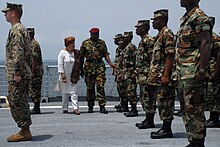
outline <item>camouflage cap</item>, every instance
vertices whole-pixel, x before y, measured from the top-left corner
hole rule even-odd
[[[127,32],[124,32],[124,36],[123,34],[124,37],[130,36],[133,36],[133,32],[131,31]]]
[[[5,3],[7,4],[7,7],[1,11],[4,13],[6,13],[8,11],[20,8],[21,9],[22,9],[22,5],[20,4],[19,4]]]
[[[150,20],[138,20],[137,25],[136,23],[135,27],[139,27],[145,25],[150,25]]]
[[[121,34],[116,34],[114,38],[112,39],[122,38],[124,36]]]
[[[28,33],[34,33],[35,32],[34,28],[27,28]]]
[[[150,19],[153,20],[157,18],[160,17],[168,18],[168,10],[166,9],[159,9],[161,10],[154,11],[154,17]]]

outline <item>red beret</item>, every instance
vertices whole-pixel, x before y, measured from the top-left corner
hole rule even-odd
[[[92,28],[92,30],[91,28],[89,32],[92,33],[98,33],[99,31],[99,29],[97,28]]]

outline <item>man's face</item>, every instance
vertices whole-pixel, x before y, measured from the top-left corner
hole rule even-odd
[[[114,41],[115,45],[119,45],[119,41],[121,41],[121,38],[115,38]]]
[[[136,34],[138,35],[142,35],[145,31],[145,26],[141,25],[143,26],[140,26],[136,27]]]
[[[91,35],[91,40],[96,41],[99,39],[99,33],[93,33],[89,34]]]
[[[159,18],[155,18],[152,23],[154,29],[158,29],[159,28],[161,19],[158,17]]]
[[[6,21],[11,22],[13,17],[14,17],[15,14],[14,11],[10,10],[11,11],[6,11],[5,14]]]

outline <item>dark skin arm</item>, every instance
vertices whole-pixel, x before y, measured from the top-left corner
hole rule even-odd
[[[109,65],[113,68],[117,67],[113,64],[112,64],[109,56],[108,54],[105,58],[105,59]]]
[[[211,36],[209,32],[210,31],[205,31],[198,33],[198,38],[201,44],[200,45],[200,55],[199,68],[202,69],[206,69],[206,67],[208,63],[210,57],[211,49],[210,51],[211,45]],[[195,77],[197,81],[201,81],[205,79],[205,73],[196,72],[196,77]]]
[[[170,78],[170,74],[173,66],[173,62],[174,54],[168,54],[166,58],[165,65],[164,73],[162,78],[161,79],[161,84],[164,85],[168,85],[170,79],[168,78]]]

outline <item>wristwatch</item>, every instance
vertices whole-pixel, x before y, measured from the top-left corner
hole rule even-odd
[[[205,73],[205,69],[201,68],[199,69],[199,73],[204,74]]]

